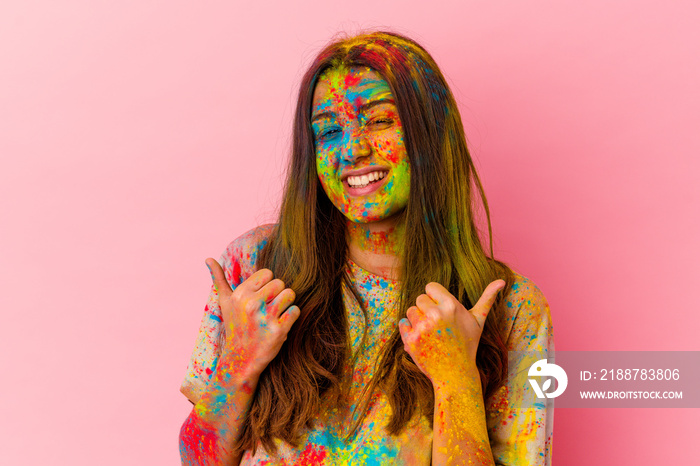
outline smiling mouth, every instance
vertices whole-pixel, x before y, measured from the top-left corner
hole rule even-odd
[[[350,176],[345,180],[350,188],[364,188],[370,184],[375,183],[383,179],[389,172],[381,170],[379,171],[372,172],[358,176]]]

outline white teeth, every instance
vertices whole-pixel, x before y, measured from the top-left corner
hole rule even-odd
[[[347,178],[347,182],[351,187],[358,188],[364,187],[370,183],[377,180],[382,179],[386,176],[387,172],[381,172],[377,171],[365,175],[357,176],[351,176]]]

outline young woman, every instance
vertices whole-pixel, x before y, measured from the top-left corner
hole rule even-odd
[[[229,244],[219,263],[207,258],[214,283],[182,391],[195,406],[179,432],[182,464],[292,465],[297,464],[357,465],[550,464],[552,407],[542,403],[527,407],[516,404],[528,387],[520,376],[530,367],[513,355],[534,350],[546,354],[554,349],[548,305],[536,285],[493,258],[487,202],[468,150],[457,105],[437,65],[422,47],[402,35],[378,32],[336,41],[322,50],[302,80],[295,117],[292,156],[278,223],[255,228]],[[482,200],[489,226],[489,255],[482,246],[474,218],[475,200]]]

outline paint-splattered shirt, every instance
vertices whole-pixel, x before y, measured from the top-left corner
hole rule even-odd
[[[549,465],[551,461],[553,406],[551,401],[528,404],[526,409],[522,409],[524,392],[531,391],[527,378],[527,370],[534,360],[531,354],[552,356],[554,351],[551,320],[547,303],[541,291],[526,278],[516,273],[516,280],[507,297],[507,311],[509,361],[509,378],[507,384],[488,399],[486,407],[487,426],[492,450],[497,465]],[[348,445],[342,441],[342,428],[348,425],[347,417],[330,408],[318,416],[313,430],[306,433],[301,448],[294,448],[278,440],[278,453],[273,457],[260,446],[254,456],[246,450],[240,465],[413,465],[427,466],[431,464],[432,431],[425,417],[417,415],[398,437],[387,434],[383,429],[392,413],[385,394],[375,392],[368,413],[354,441]],[[356,400],[371,376],[371,368],[383,344],[391,335],[396,324],[392,315],[383,309],[392,309],[399,296],[398,282],[372,274],[350,261],[347,266],[353,285],[367,312],[368,335],[363,346],[361,340],[365,320],[359,307],[349,290],[344,289],[345,305],[348,315],[350,343],[357,359],[354,365],[350,401]],[[221,314],[214,289],[206,306],[195,348],[181,390],[194,404],[201,397],[216,366],[222,329]],[[227,279],[234,288],[254,273],[257,256],[274,226],[265,225],[249,231],[231,243],[222,256],[221,262]]]

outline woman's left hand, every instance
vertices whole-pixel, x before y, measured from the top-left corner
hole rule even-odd
[[[415,306],[411,306],[407,311],[407,317],[399,321],[399,330],[406,350],[421,370],[430,378],[434,385],[453,381],[465,372],[473,374],[476,369],[476,354],[485,321],[498,293],[506,285],[504,280],[496,280],[488,285],[474,307],[468,310],[445,288],[438,283],[432,282],[425,286],[426,293],[417,297]]]

